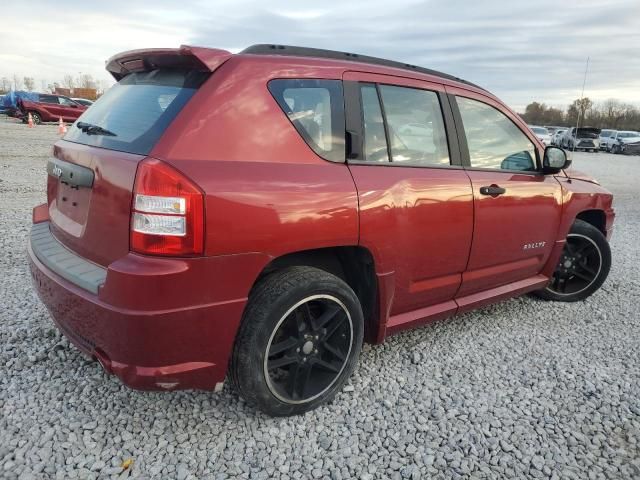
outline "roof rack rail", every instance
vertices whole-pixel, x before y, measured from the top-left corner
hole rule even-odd
[[[457,77],[441,72],[410,64],[364,55],[345,52],[305,47],[271,44],[257,44],[248,47],[240,52],[241,54],[274,55],[280,55],[323,58],[349,61],[390,67],[422,73],[452,80],[459,82],[484,90],[482,87]]]

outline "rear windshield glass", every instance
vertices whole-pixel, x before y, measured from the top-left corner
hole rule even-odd
[[[148,154],[164,131],[209,75],[209,73],[171,69],[163,69],[129,74],[112,87],[82,114],[69,130],[64,139],[73,142],[109,149],[139,154]]]

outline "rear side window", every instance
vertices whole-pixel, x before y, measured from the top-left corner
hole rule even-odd
[[[210,74],[191,70],[169,69],[160,69],[146,72],[131,73],[122,79],[102,96],[80,116],[63,139],[74,142],[109,149],[145,155],[149,153],[167,127]],[[81,123],[95,125],[101,129],[84,130],[77,127]]]
[[[339,162],[345,162],[345,141],[344,108],[342,85],[341,80],[295,79],[277,79],[269,82],[268,87],[272,95],[304,140],[318,155],[327,160]]]
[[[374,162],[388,162],[389,160],[385,129],[384,122],[377,91],[375,85],[362,85],[360,91],[361,95],[364,135],[364,160]]]
[[[42,103],[58,104],[58,97],[50,95],[40,95],[39,98],[39,102]]]
[[[411,88],[386,85],[379,86],[386,121],[392,158],[393,163],[404,163],[423,166],[446,166],[450,165],[446,133],[444,126],[442,113],[438,97],[435,92]]]

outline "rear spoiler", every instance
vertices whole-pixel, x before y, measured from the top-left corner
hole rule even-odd
[[[159,68],[173,68],[190,69],[208,72],[213,72],[233,55],[229,52],[224,50],[189,46],[183,46],[179,48],[145,49],[127,51],[115,55],[106,61],[106,68],[117,81],[121,79],[129,73],[153,70]]]

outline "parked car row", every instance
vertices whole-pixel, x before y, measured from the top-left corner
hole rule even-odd
[[[640,153],[640,132],[634,131],[602,130],[600,137],[600,149],[615,154],[621,153],[632,154],[636,154]]]
[[[610,129],[601,129],[590,127],[582,127],[578,128],[574,127],[541,126],[529,125],[529,127],[538,138],[546,145],[551,145],[560,147],[571,150],[595,152],[601,150],[612,153],[636,154],[640,154],[640,132],[632,131],[621,131]]]

